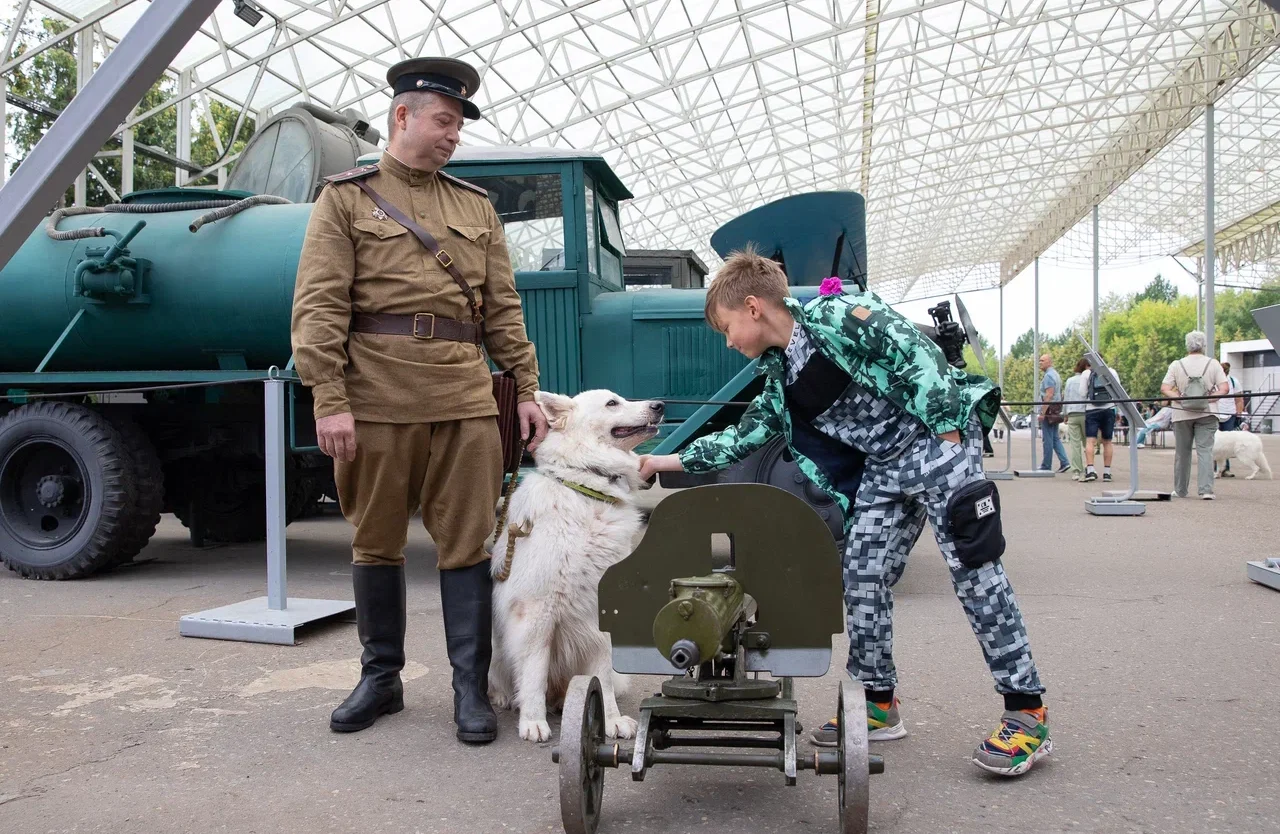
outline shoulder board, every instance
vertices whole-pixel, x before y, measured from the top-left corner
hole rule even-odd
[[[336,183],[347,182],[367,177],[372,175],[380,170],[378,164],[370,164],[361,166],[333,175],[324,178],[324,183]]]
[[[473,191],[487,198],[488,198],[488,193],[486,189],[478,185],[459,178],[440,170],[438,173],[440,177],[456,185]]]

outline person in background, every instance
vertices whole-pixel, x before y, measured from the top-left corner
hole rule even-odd
[[[1068,453],[1073,482],[1081,480],[1084,475],[1083,457],[1086,406],[1082,401],[1086,399],[1085,374],[1089,367],[1088,361],[1082,357],[1076,362],[1073,375],[1066,380],[1063,387],[1064,413],[1066,417],[1067,431],[1066,449]]]
[[[1059,472],[1067,471],[1069,467],[1067,455],[1060,436],[1058,426],[1062,421],[1061,406],[1044,405],[1040,407],[1039,413],[1042,438],[1043,458],[1039,469],[1046,471],[1051,469],[1055,452],[1060,463]],[[1039,391],[1041,403],[1056,404],[1062,400],[1062,383],[1059,373],[1053,368],[1051,355],[1045,354],[1039,358],[1040,369],[1043,373]]]
[[[1085,434],[1086,438],[1085,453],[1085,474],[1082,480],[1086,482],[1096,481],[1098,477],[1094,466],[1096,441],[1100,434],[1102,439],[1104,465],[1103,482],[1112,482],[1111,466],[1114,453],[1113,437],[1117,414],[1115,403],[1109,400],[1110,395],[1101,378],[1091,369],[1085,373],[1086,399],[1090,401],[1085,413]],[[1119,374],[1112,368],[1113,374],[1119,382]]]
[[[1187,356],[1172,362],[1161,386],[1162,393],[1175,399],[1172,420],[1176,446],[1175,456],[1174,491],[1181,498],[1187,498],[1193,443],[1197,458],[1198,492],[1200,499],[1214,500],[1212,455],[1214,435],[1219,425],[1211,396],[1227,393],[1226,376],[1218,362],[1205,354],[1207,340],[1203,331],[1191,331],[1185,337]]]
[[[1134,441],[1138,448],[1144,448],[1146,438],[1149,432],[1156,430],[1169,430],[1173,414],[1173,409],[1169,401],[1165,401],[1165,405],[1146,419],[1145,424],[1137,433]]]
[[[1244,409],[1243,398],[1239,396],[1241,389],[1239,382],[1230,372],[1231,368],[1230,363],[1222,362],[1222,368],[1227,380],[1229,396],[1216,400],[1215,405],[1219,423],[1217,431],[1235,431],[1241,428]],[[1235,478],[1234,474],[1230,470],[1230,459],[1226,459],[1220,477],[1227,478]]]

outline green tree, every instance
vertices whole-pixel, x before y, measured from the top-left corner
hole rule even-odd
[[[14,69],[9,78],[9,89],[13,93],[55,111],[63,110],[75,95],[77,74],[73,39],[68,39]],[[52,121],[48,116],[12,107],[8,110],[7,129],[17,151],[11,170],[16,168],[45,133]],[[176,108],[170,107],[148,118],[134,128],[135,142],[157,148],[172,154],[176,153],[177,125]],[[134,171],[134,190],[170,187],[175,181],[174,168],[167,163],[135,152]],[[205,113],[195,109],[193,116],[192,162],[204,166],[214,163],[219,157]],[[52,18],[43,18],[36,26],[28,25],[21,29],[11,58],[18,57],[34,45],[66,30],[68,23]],[[165,76],[149,89],[139,104],[139,112],[150,110],[172,97],[176,86],[172,78]],[[220,136],[230,137],[240,110],[212,100],[208,116],[217,124]],[[113,189],[121,183],[119,157],[97,159],[95,165]],[[96,178],[89,176],[86,197],[89,205],[104,205],[113,199]],[[239,153],[256,127],[253,118],[246,118],[236,141],[229,153]],[[216,184],[216,176],[210,175],[196,185]],[[69,187],[65,196],[67,204],[74,200],[74,187]],[[121,143],[114,139],[106,149],[117,150]]]
[[[1176,301],[1179,295],[1177,288],[1169,281],[1163,278],[1161,274],[1157,274],[1150,284],[1141,292],[1136,295],[1134,301],[1139,302],[1145,300],[1162,301],[1168,303],[1172,303]]]

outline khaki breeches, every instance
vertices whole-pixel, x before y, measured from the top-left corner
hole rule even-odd
[[[500,494],[502,474],[500,438],[495,418],[487,417],[453,421],[407,424],[356,421],[356,456],[354,462],[335,461],[335,481],[344,517],[356,528],[352,544],[354,564],[379,565],[403,565],[408,523],[414,512],[421,508],[424,526],[436,544],[439,569],[466,568],[488,559],[484,544],[495,528],[495,510]]]

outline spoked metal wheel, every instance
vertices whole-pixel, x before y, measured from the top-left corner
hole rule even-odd
[[[841,834],[866,834],[868,829],[869,807],[869,760],[865,692],[860,684],[847,681],[841,683],[837,710],[839,727],[838,746],[841,767],[838,777],[839,822]]]
[[[559,745],[560,799],[563,826],[566,834],[594,834],[597,829],[602,798],[604,769],[596,763],[596,750],[605,740],[604,710],[599,680],[593,676],[575,676],[571,682],[565,698]]]

